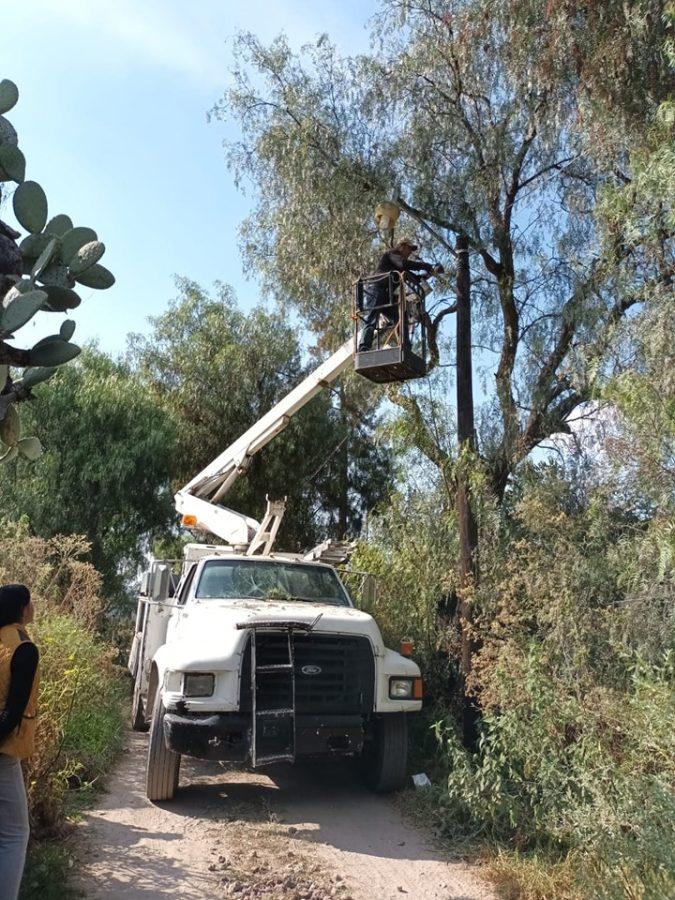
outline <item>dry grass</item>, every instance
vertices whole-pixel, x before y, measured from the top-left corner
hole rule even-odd
[[[122,733],[121,701],[127,689],[121,671],[114,661],[117,650],[100,637],[97,629],[102,620],[103,604],[100,595],[100,575],[83,558],[88,550],[88,543],[79,536],[59,536],[47,541],[31,536],[25,523],[3,522],[0,529],[0,583],[23,582],[30,587],[36,606],[36,621],[30,631],[41,653],[41,682],[35,754],[24,765],[33,832],[43,836],[59,830],[64,820],[68,790],[94,781],[104,772],[117,751]]]

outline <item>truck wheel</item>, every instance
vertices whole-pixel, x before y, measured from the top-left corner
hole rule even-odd
[[[134,687],[132,699],[131,726],[132,730],[139,732],[144,732],[148,730],[149,726],[145,716],[145,706],[141,692],[140,671],[134,682]]]
[[[178,786],[180,762],[181,756],[168,749],[165,743],[163,726],[165,711],[161,698],[161,693],[157,691],[150,730],[146,776],[146,795],[150,801],[164,801],[173,799],[174,794]]]
[[[386,793],[401,789],[405,782],[407,762],[407,720],[404,712],[378,715],[375,722],[375,732],[373,741],[366,745],[362,759],[363,770],[367,784],[377,793]]]

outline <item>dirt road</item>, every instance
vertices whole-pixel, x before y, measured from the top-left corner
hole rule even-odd
[[[152,805],[144,796],[145,735],[131,735],[125,753],[97,807],[87,812],[76,839],[76,885],[86,898],[124,898],[139,900],[179,897],[183,900],[229,897],[275,900],[382,900],[408,898],[412,900],[491,900],[495,896],[476,871],[462,862],[447,862],[418,830],[405,823],[391,798],[375,796],[362,787],[349,765],[315,764],[308,768],[277,767],[267,773],[231,771],[213,763],[185,760],[181,778],[183,786],[171,804]]]

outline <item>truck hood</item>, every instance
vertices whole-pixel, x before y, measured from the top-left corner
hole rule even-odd
[[[313,629],[315,633],[350,634],[367,636],[371,641],[375,656],[384,656],[385,650],[379,628],[371,616],[353,608],[322,604],[282,601],[236,600],[221,601],[219,600],[195,601],[181,611],[172,633],[163,649],[167,656],[164,661],[172,668],[186,671],[192,668],[237,669],[248,637],[248,630],[237,626],[265,622],[285,623],[291,621],[310,625],[319,617]]]

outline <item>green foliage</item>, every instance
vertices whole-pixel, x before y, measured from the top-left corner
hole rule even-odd
[[[48,538],[58,534],[85,534],[91,544],[91,559],[104,576],[103,589],[107,597],[119,597],[125,579],[133,575],[141,557],[141,541],[167,526],[172,517],[169,483],[173,463],[174,432],[169,418],[125,365],[116,363],[94,349],[87,349],[73,366],[61,370],[57,378],[44,385],[36,402],[27,405],[25,417],[30,427],[42,435],[46,453],[32,465],[17,460],[0,473],[0,484],[4,514],[16,517],[27,515],[37,535]],[[27,369],[25,378],[43,377],[40,369]]]
[[[544,465],[526,471],[500,511],[487,506],[477,511],[481,522],[480,581],[471,595],[480,650],[475,657],[470,686],[484,713],[479,748],[474,754],[462,747],[454,714],[454,632],[438,627],[450,610],[458,554],[453,520],[435,492],[398,499],[380,519],[370,519],[368,540],[360,546],[353,566],[377,573],[381,584],[374,610],[391,646],[405,633],[416,638],[415,658],[422,666],[427,696],[425,717],[437,739],[437,746],[419,740],[428,757],[418,764],[434,775],[436,784],[424,802],[424,815],[449,837],[479,838],[493,849],[495,876],[519,897],[668,898],[675,888],[675,581],[672,517],[663,513],[646,520],[639,497],[632,509],[627,498],[599,482],[586,492],[554,466]],[[649,469],[639,469],[640,484],[650,493]]]
[[[4,519],[0,524],[0,583],[16,581],[29,584],[36,608],[36,620],[30,631],[40,650],[41,664],[40,701],[35,753],[26,765],[26,778],[34,837],[52,832],[64,823],[69,788],[95,781],[106,771],[119,748],[123,733],[122,701],[126,692],[120,669],[114,664],[117,649],[103,641],[97,632],[104,606],[100,596],[101,577],[85,559],[88,543],[79,536],[45,539],[31,537],[27,521],[16,523]],[[27,881],[39,875],[40,864]]]
[[[675,322],[672,312],[672,297],[664,294],[660,303],[653,302],[650,309],[627,324],[621,339],[630,345],[632,352],[630,366],[625,368],[610,381],[603,395],[604,399],[612,403],[621,416],[620,425],[612,437],[609,448],[610,456],[620,468],[630,470],[647,491],[651,502],[661,515],[672,513],[675,502],[675,382],[673,378],[675,335]]]
[[[441,700],[445,702],[454,671],[446,656],[440,653],[445,640],[438,630],[439,612],[443,607],[443,600],[449,598],[455,586],[454,572],[458,546],[455,512],[443,506],[433,494],[429,496],[419,495],[406,499],[394,493],[380,516],[371,516],[368,525],[368,538],[359,542],[350,564],[353,569],[370,573],[376,577],[378,585],[375,602],[364,607],[379,623],[387,646],[397,647],[403,637],[412,638],[415,644],[415,659],[424,667],[425,693],[430,702]]]
[[[66,849],[50,843],[38,843],[31,846],[27,856],[26,865],[19,895],[19,900],[75,900],[79,895],[68,887],[67,879],[72,861]]]
[[[122,704],[128,694],[121,671],[112,663],[117,649],[105,645],[96,634],[86,629],[70,614],[49,613],[37,620],[33,633],[41,652],[41,669],[43,676],[41,691],[41,709],[44,715],[60,716],[63,723],[61,751],[61,778],[67,770],[69,782],[85,783],[95,779],[107,771],[118,750],[123,737],[121,726]],[[36,786],[34,806],[44,801]]]
[[[179,280],[180,295],[165,315],[153,320],[154,332],[148,337],[134,336],[131,350],[140,375],[152,397],[174,420],[178,441],[172,474],[176,487],[184,484],[289,392],[307,374],[295,328],[281,315],[256,308],[247,316],[238,310],[230,290],[220,284],[216,297],[210,297],[195,283]],[[358,532],[362,510],[380,500],[386,487],[386,453],[371,442],[372,419],[367,404],[348,403],[340,390],[334,407],[329,391],[323,392],[293,419],[284,432],[255,457],[245,477],[240,478],[223,502],[258,519],[265,510],[265,497],[288,497],[288,506],[278,544],[289,549],[305,547],[328,534]]]
[[[63,365],[79,354],[80,348],[66,339],[59,336],[40,342],[28,351],[7,344],[39,311],[60,312],[80,305],[80,298],[73,290],[77,281],[88,287],[103,289],[113,286],[115,277],[98,262],[106,249],[92,229],[74,228],[71,219],[62,213],[48,220],[48,202],[44,190],[36,181],[25,181],[25,160],[17,145],[17,135],[10,123],[0,115],[0,181],[16,181],[18,185],[13,196],[13,208],[18,224],[30,233],[18,246],[15,241],[21,236],[4,223],[0,224],[0,424],[8,416],[15,416],[17,403],[31,399],[31,389],[38,381],[17,377],[7,366],[20,369],[37,365],[51,369]],[[13,444],[0,435],[0,462],[11,462],[20,454],[34,460],[38,445],[35,439],[19,444],[20,431],[12,428]],[[8,112],[18,100],[18,89],[10,80],[3,80],[0,84],[0,111]],[[30,452],[22,453],[29,446]]]
[[[396,198],[403,211],[401,227],[416,229],[426,258],[438,258],[452,272],[455,237],[465,235],[471,254],[474,341],[482,346],[489,377],[479,420],[479,449],[494,492],[501,498],[514,471],[543,440],[564,429],[570,412],[596,394],[613,362],[606,354],[617,322],[635,305],[650,301],[655,291],[668,290],[673,266],[673,228],[657,194],[641,190],[641,180],[659,181],[650,158],[648,177],[637,153],[629,156],[671,84],[661,45],[667,32],[663,2],[552,4],[546,0],[435,0],[422,4],[385,0],[375,23],[375,51],[362,57],[344,57],[324,35],[296,56],[283,36],[267,47],[251,34],[240,38],[234,83],[214,115],[236,119],[244,137],[230,147],[229,163],[238,181],[253,185],[257,205],[242,228],[244,259],[274,297],[295,308],[318,333],[343,333],[348,322],[351,283],[370,268],[381,248],[371,219],[377,202]],[[388,394],[402,409],[417,449],[441,469],[448,462],[422,388]],[[597,196],[619,194],[626,203],[636,190],[635,218],[648,218],[661,237],[657,248],[644,227],[628,240],[611,240]],[[433,328],[442,332],[449,322],[447,296],[431,309]],[[672,142],[661,144],[660,174],[670,181]],[[441,361],[452,364],[452,345],[441,339]]]

